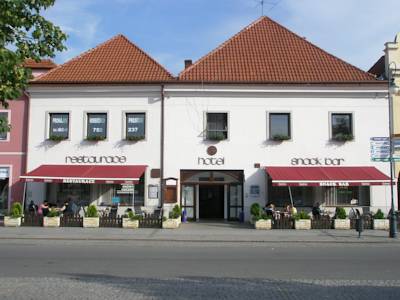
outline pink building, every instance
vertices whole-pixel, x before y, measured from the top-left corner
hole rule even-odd
[[[11,125],[11,131],[4,134],[0,134],[0,215],[9,210],[11,203],[16,201],[23,202],[24,185],[19,176],[26,171],[26,154],[28,127],[28,112],[29,100],[28,95],[24,93],[20,98],[9,102],[8,108],[0,107],[0,116],[6,118]],[[44,60],[39,63],[29,60],[25,64],[26,67],[32,69],[33,76],[36,77],[57,66],[50,60]]]

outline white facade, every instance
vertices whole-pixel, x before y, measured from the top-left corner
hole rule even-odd
[[[371,161],[370,152],[370,137],[388,137],[388,105],[386,90],[380,87],[354,87],[350,88],[336,87],[315,88],[311,87],[278,87],[260,86],[256,87],[242,86],[199,86],[178,85],[166,87],[166,117],[165,126],[166,152],[165,177],[179,177],[180,170],[244,170],[244,211],[247,220],[249,216],[249,208],[252,203],[259,202],[263,207],[267,202],[267,178],[263,166],[292,166],[291,159],[298,158],[340,159],[340,166],[373,166],[389,176],[390,172],[389,163]],[[292,137],[289,141],[277,142],[268,139],[268,114],[272,112],[288,112],[291,116],[291,125]],[[330,133],[330,113],[349,113],[353,115],[354,140],[342,143],[332,141]],[[206,112],[224,112],[228,114],[228,139],[218,142],[205,140]],[[371,210],[375,211],[379,208],[387,212],[390,207],[390,186],[371,186],[370,193]],[[210,158],[221,159],[219,164],[205,165],[203,160],[198,158]],[[250,194],[251,185],[259,185],[260,195],[255,197]],[[211,157],[206,152],[209,145],[215,145],[218,153]],[[254,164],[259,164],[261,168],[256,168]]]
[[[71,160],[66,157],[92,156],[97,157],[104,156],[125,157],[120,164],[117,160],[111,163],[103,162],[100,164],[148,165],[145,175],[145,206],[151,208],[158,207],[160,201],[156,198],[148,199],[147,194],[148,185],[159,185],[159,179],[150,178],[150,170],[154,168],[160,168],[160,97],[161,86],[115,86],[55,87],[33,86],[30,90],[30,110],[27,171],[29,172],[44,164],[59,165],[71,164]],[[129,112],[146,113],[145,139],[137,142],[123,140],[125,136],[125,115]],[[107,140],[95,142],[85,140],[86,135],[87,113],[107,113]],[[69,113],[69,139],[58,142],[49,140],[49,113]],[[44,183],[29,183],[26,202],[33,200],[38,203],[44,200],[52,201],[46,198],[46,188]],[[98,196],[97,204],[102,203],[101,195]]]
[[[386,90],[381,87],[299,87],[243,86],[218,85],[206,86],[169,84],[165,86],[165,151],[164,178],[178,178],[178,200],[182,198],[180,188],[183,183],[181,176],[183,170],[214,171],[222,170],[243,172],[243,210],[248,220],[251,203],[258,202],[263,206],[268,202],[267,177],[263,166],[293,166],[292,159],[317,158],[323,161],[333,159],[339,166],[374,166],[386,175],[390,175],[389,163],[370,161],[370,137],[388,137],[388,106]],[[65,157],[72,156],[126,156],[126,165],[147,165],[145,180],[144,204],[150,211],[159,205],[159,200],[148,198],[148,185],[159,185],[160,179],[150,177],[150,170],[160,168],[161,86],[56,87],[32,86],[31,91],[27,172],[45,164],[62,165],[70,163]],[[352,113],[354,140],[343,143],[331,141],[330,113]],[[218,142],[206,140],[205,135],[206,112],[222,112],[228,114],[228,139]],[[146,112],[146,139],[138,142],[124,141],[124,116],[126,112]],[[291,113],[291,140],[278,142],[269,140],[268,127],[269,113]],[[85,140],[86,124],[86,113],[107,112],[108,128],[107,140],[94,142]],[[68,112],[70,116],[70,132],[68,140],[59,142],[49,141],[49,113],[59,113]],[[390,206],[390,186],[370,186],[370,204],[372,212],[381,209],[388,212]],[[42,202],[45,198],[46,188],[44,183],[29,183],[26,201]],[[223,184],[220,196],[224,198],[224,219],[228,218],[228,198],[231,192],[229,184]],[[194,214],[197,218],[201,217],[199,200],[201,192],[198,185],[193,185],[196,206]],[[212,145],[217,148],[217,153],[212,156],[207,153],[207,148]],[[251,186],[258,186],[258,195],[250,194]],[[101,204],[101,195],[95,202]],[[226,176],[217,172],[218,176]]]

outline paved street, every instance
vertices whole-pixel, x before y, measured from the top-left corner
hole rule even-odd
[[[329,241],[322,243],[309,241],[303,243],[298,241],[290,242],[269,241],[260,242],[176,241],[120,239],[99,239],[101,231],[95,230],[91,233],[99,238],[93,240],[63,239],[13,239],[9,229],[0,228],[0,299],[191,299],[347,299],[400,299],[400,243],[394,242],[364,242],[349,243]],[[201,226],[178,231],[193,234],[194,230],[202,231]],[[215,232],[229,231],[233,239],[232,229],[225,228]],[[152,230],[154,236],[160,231]],[[3,238],[5,230],[9,237]],[[281,239],[286,233],[280,232]]]

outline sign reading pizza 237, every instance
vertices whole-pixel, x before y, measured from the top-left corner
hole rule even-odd
[[[338,166],[344,163],[345,159],[341,158],[321,158],[315,157],[313,158],[292,158],[291,161],[291,165],[299,165],[316,166],[320,165],[331,166]]]

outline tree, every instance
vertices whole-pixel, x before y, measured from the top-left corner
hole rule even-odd
[[[47,20],[40,14],[45,10],[54,5],[55,0],[0,0],[0,106],[8,108],[8,100],[12,100],[21,96],[31,78],[31,71],[23,66],[24,61],[29,58],[38,62],[42,57],[54,57],[57,51],[61,51],[66,49],[64,43],[67,37],[58,26],[53,25],[50,21]],[[6,120],[0,118],[0,133],[10,131],[10,126]]]

